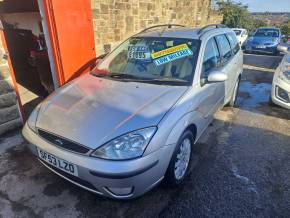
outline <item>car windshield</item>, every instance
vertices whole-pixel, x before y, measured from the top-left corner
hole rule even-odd
[[[92,72],[93,75],[101,77],[106,77],[112,79],[124,81],[133,81],[162,84],[175,85],[190,85],[192,81],[198,56],[200,44],[200,40],[177,38],[153,37],[131,37],[111,53],[105,57],[103,61],[98,65],[95,68]]]
[[[256,37],[279,37],[279,31],[275,29],[258,29],[254,35]]]
[[[238,37],[240,35],[242,31],[240,30],[234,30],[235,33]]]

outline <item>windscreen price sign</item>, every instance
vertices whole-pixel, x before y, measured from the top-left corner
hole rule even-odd
[[[128,59],[142,60],[149,61],[151,60],[149,48],[146,46],[129,46],[128,51]]]

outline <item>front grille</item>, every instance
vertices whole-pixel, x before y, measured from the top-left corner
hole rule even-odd
[[[78,144],[63,138],[47,132],[40,129],[38,129],[38,132],[41,137],[48,141],[57,146],[65,149],[68,150],[79,153],[84,154],[88,153],[91,150],[87,148]]]
[[[89,189],[93,190],[97,192],[99,192],[99,190],[94,187],[96,186],[94,186],[90,183],[84,180],[63,171],[51,165],[49,165],[43,161],[39,159],[39,160],[41,163],[49,168],[50,168],[61,175],[68,179],[72,181]]]

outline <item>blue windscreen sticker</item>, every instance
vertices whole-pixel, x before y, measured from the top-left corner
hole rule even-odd
[[[183,58],[187,56],[193,55],[193,52],[188,48],[185,49],[162,57],[155,60],[154,59],[154,63],[158,66],[165,64],[178,59]]]

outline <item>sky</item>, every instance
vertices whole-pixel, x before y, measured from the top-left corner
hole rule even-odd
[[[290,12],[290,0],[237,0],[235,1],[240,2],[249,6],[249,11],[252,12],[267,12],[265,11],[274,12]]]

